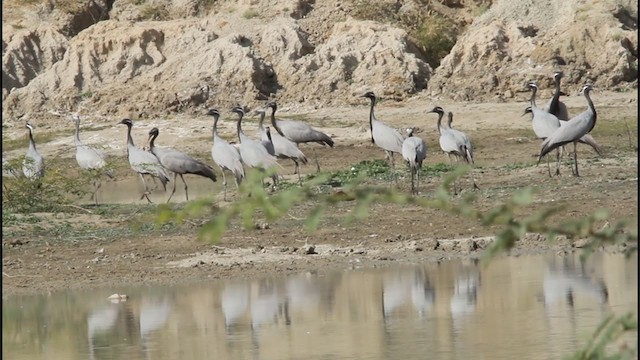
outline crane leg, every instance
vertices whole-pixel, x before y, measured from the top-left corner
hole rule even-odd
[[[416,194],[415,179],[415,172],[413,167],[410,168],[411,174],[411,192],[412,194]]]
[[[561,151],[563,151],[563,148],[559,148],[561,149],[556,149],[556,158],[557,156],[556,163],[557,161],[556,170],[556,176],[560,176],[560,172],[561,156]]]
[[[318,158],[316,150],[313,150],[315,160],[317,169],[318,174],[320,171],[320,167]]]
[[[223,178],[223,200],[226,201],[227,201],[227,182],[225,173],[223,169],[221,168],[220,168]],[[237,183],[236,184],[237,186]]]
[[[167,203],[168,203],[175,192],[176,188],[177,173],[174,173],[174,175],[173,188],[171,193],[167,201]]]
[[[574,156],[575,172],[575,176],[578,177],[579,177],[578,167],[577,156],[577,141],[575,141],[573,142],[574,146]]]
[[[139,174],[141,178],[143,183],[144,189],[142,196],[140,197],[140,201],[141,200],[146,197],[146,198],[149,203],[153,203],[152,202],[148,196],[149,193],[146,181],[145,180],[143,174],[139,173],[141,174]]]
[[[97,193],[101,186],[101,182],[99,181],[94,181],[94,191],[92,197],[92,198],[97,206],[98,202],[98,197]]]
[[[188,187],[186,181],[184,179],[182,174],[180,174],[181,179],[184,184],[184,187],[185,191],[186,201],[189,201],[188,194]],[[175,187],[175,182],[174,185]]]
[[[295,165],[295,169],[294,173],[297,173],[298,177],[298,180],[300,184],[302,183],[301,178],[300,172],[299,169],[299,163],[294,159],[292,159]]]

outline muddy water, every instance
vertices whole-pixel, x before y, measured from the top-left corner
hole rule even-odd
[[[100,289],[89,292],[72,292],[13,298],[3,301],[3,358],[15,359],[416,359],[557,359],[576,350],[607,314],[620,314],[637,308],[637,254],[627,260],[621,255],[597,253],[584,264],[573,254],[567,256],[545,255],[499,258],[484,268],[472,261],[454,261],[368,270],[353,270],[319,275],[307,273],[289,277],[210,282],[177,287],[152,287]],[[106,297],[114,293],[127,293],[128,301],[112,303]],[[635,337],[626,340],[635,344]]]
[[[104,181],[98,191],[98,201],[102,204],[119,204],[138,203],[142,204],[147,203],[147,199],[139,199],[142,195],[144,187],[139,176],[117,181]],[[222,176],[218,174],[219,178],[216,182],[212,182],[210,179],[191,175],[184,175],[188,188],[189,199],[192,200],[200,198],[216,196],[223,192]],[[169,197],[173,188],[173,177],[172,175],[165,192],[159,180],[154,183],[148,175],[145,179],[151,192],[149,197],[153,203],[165,203]],[[171,202],[182,202],[186,201],[183,181],[178,176],[175,192],[171,199]],[[232,177],[230,176],[228,187],[229,195],[237,190]],[[90,200],[90,194],[78,202],[81,204],[93,204],[93,200]]]

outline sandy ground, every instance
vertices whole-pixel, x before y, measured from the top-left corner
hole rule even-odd
[[[434,210],[404,205],[373,204],[368,217],[349,225],[342,221],[353,209],[353,203],[338,204],[322,221],[318,231],[310,233],[302,229],[306,206],[297,207],[285,218],[271,223],[264,229],[244,229],[234,222],[217,245],[197,241],[197,223],[178,233],[157,231],[150,234],[141,232],[126,236],[87,236],[80,239],[59,239],[42,231],[26,232],[14,231],[22,225],[3,226],[3,297],[47,291],[108,286],[127,284],[179,283],[219,278],[267,276],[304,271],[328,271],[348,268],[388,266],[402,262],[438,261],[452,257],[479,257],[498,229],[483,227],[475,221]],[[426,164],[447,163],[447,157],[439,151],[435,114],[425,114],[436,104],[454,112],[454,126],[470,134],[475,148],[476,167],[474,174],[480,189],[476,191],[478,208],[487,209],[509,198],[515,190],[528,186],[537,189],[531,211],[553,204],[565,205],[562,215],[552,218],[554,222],[588,215],[598,208],[608,208],[611,222],[626,218],[637,219],[637,149],[637,93],[595,93],[591,95],[598,110],[598,123],[592,133],[605,152],[601,158],[585,145],[578,146],[580,177],[572,177],[568,162],[563,164],[561,176],[549,178],[545,165],[535,166],[535,156],[540,143],[532,133],[529,116],[522,117],[526,94],[516,94],[524,101],[511,103],[459,104],[415,98],[403,103],[381,102],[376,109],[377,118],[398,127],[417,126],[428,147]],[[333,149],[304,144],[301,148],[311,159],[316,154],[323,170],[345,169],[363,160],[384,158],[383,152],[369,142],[367,100],[363,99],[362,105],[337,109],[281,109],[279,115],[304,118],[333,136],[337,144]],[[175,147],[198,156],[210,163],[210,118],[174,116],[170,118],[136,122],[133,134],[137,144],[144,144],[147,130],[156,125],[162,130],[156,144]],[[86,116],[82,127],[99,127],[100,131],[88,131],[81,135],[86,143],[104,146],[116,162],[125,162],[125,126],[116,124],[120,119],[97,119]],[[37,214],[42,220],[39,225],[56,226],[62,223],[85,228],[115,228],[129,225],[130,213],[106,218],[89,206],[86,211],[64,214]],[[67,128],[69,133],[38,147],[45,157],[69,158],[73,156],[72,121],[61,120],[36,123],[36,140],[38,131],[62,131]],[[549,244],[538,234],[530,234],[518,243],[514,255],[546,251],[574,251],[577,247],[568,240]],[[584,98],[572,95],[565,100],[572,115],[586,109]],[[429,196],[441,182],[440,176],[423,179],[420,196]],[[222,133],[232,137],[235,117],[222,108]],[[6,124],[4,138],[24,136],[23,124]],[[135,175],[124,165],[116,181],[130,181]],[[410,189],[406,172],[397,185],[403,192]],[[250,117],[244,131],[252,135],[255,128],[255,117]],[[293,174],[293,164],[283,160],[284,174]],[[463,193],[472,191],[469,180],[465,177],[462,181]],[[11,158],[23,154],[24,148],[4,154]],[[315,165],[302,167],[303,174],[315,172]],[[175,197],[178,201],[184,198],[179,185]],[[133,193],[132,202],[139,202]]]

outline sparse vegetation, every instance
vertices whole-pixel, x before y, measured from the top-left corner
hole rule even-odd
[[[166,5],[162,4],[145,3],[141,6],[140,11],[140,15],[143,20],[149,20],[160,21],[169,19],[170,15]]]
[[[257,10],[249,8],[251,9],[247,9],[243,14],[243,18],[247,19],[251,19],[258,16],[259,14]]]
[[[398,13],[399,7],[390,5],[383,2],[377,2],[361,1],[359,0],[355,2],[354,17],[366,20],[372,20],[384,23],[389,23],[402,28],[406,30],[428,63],[434,68],[439,66],[441,59],[449,53],[451,49],[455,44],[457,35],[461,30],[460,25],[445,17],[430,10],[428,6],[412,12],[406,13]]]

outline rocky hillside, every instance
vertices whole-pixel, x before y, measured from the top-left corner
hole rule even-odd
[[[498,1],[428,0],[380,1],[346,0],[242,0],[238,1],[190,0],[3,0],[3,123],[46,118],[51,111],[80,111],[102,116],[156,117],[176,112],[196,113],[205,105],[223,108],[239,103],[252,107],[270,98],[291,106],[308,107],[362,103],[360,95],[370,88],[388,99],[402,100],[418,94],[474,101],[512,98],[528,79],[536,79],[548,88],[553,70],[564,70],[567,87],[591,81],[600,89],[637,89],[637,1],[609,0],[595,2],[575,0]]]

